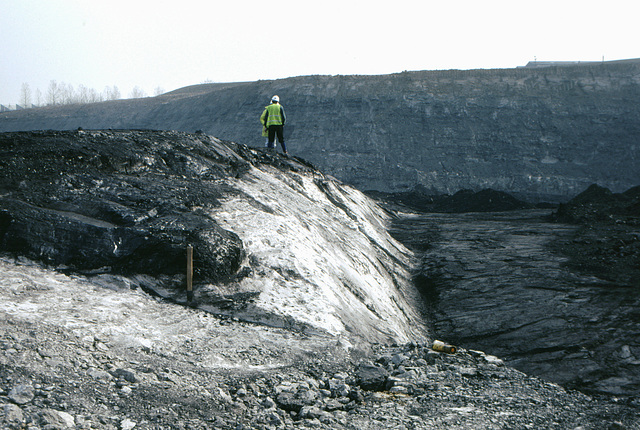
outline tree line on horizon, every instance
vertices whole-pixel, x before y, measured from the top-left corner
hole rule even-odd
[[[20,91],[19,104],[22,108],[60,105],[96,103],[106,101],[122,99],[121,92],[117,86],[108,86],[101,92],[83,85],[79,85],[76,89],[73,85],[62,82],[58,83],[56,80],[51,80],[44,94],[39,88],[33,91],[28,83],[23,83]],[[146,92],[136,85],[129,94],[129,98],[138,98],[147,97]],[[154,96],[164,93],[163,88],[157,87],[154,92]]]

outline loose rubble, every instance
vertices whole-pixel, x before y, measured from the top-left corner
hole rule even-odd
[[[0,324],[0,424],[7,429],[255,429],[465,429],[472,428],[495,429],[640,429],[640,405],[593,398],[526,375],[505,365],[501,360],[478,351],[461,350],[455,354],[435,352],[427,341],[392,346],[373,346],[369,349],[310,351],[305,359],[290,359],[292,365],[273,369],[257,366],[214,369],[205,366],[187,352],[166,354],[143,348],[124,348],[111,343],[109,339],[79,338],[66,330],[36,320],[29,322],[4,314]],[[231,335],[225,329],[244,323],[220,320],[215,326],[215,336]],[[251,362],[274,346],[265,345],[263,352],[244,351],[243,363]],[[250,337],[267,328],[246,326]],[[234,353],[244,350],[240,337]],[[279,332],[282,338],[296,335]],[[327,341],[318,338],[318,345]]]

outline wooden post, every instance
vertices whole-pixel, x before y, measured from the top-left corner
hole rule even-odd
[[[186,280],[187,284],[186,286],[187,290],[187,301],[190,302],[193,300],[193,287],[192,283],[193,279],[193,246],[188,244],[187,249],[187,276]]]

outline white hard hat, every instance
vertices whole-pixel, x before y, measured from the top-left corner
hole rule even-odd
[[[271,102],[279,102],[279,97],[278,95],[274,95],[271,100],[273,101]]]

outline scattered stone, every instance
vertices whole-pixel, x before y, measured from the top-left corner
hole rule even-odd
[[[87,371],[88,375],[97,380],[101,380],[106,381],[113,379],[113,376],[108,372],[103,370],[92,368]]]
[[[220,398],[224,403],[231,404],[233,403],[233,399],[229,394],[229,393],[222,389],[223,388],[218,387],[218,394]]]
[[[370,391],[380,391],[385,389],[387,379],[389,375],[388,371],[381,367],[368,362],[363,362],[358,367],[356,373],[358,384],[362,389]]]
[[[24,415],[22,410],[19,406],[12,404],[0,404],[0,408],[2,409],[3,415],[0,420],[0,425],[2,425],[2,428],[7,428],[12,430],[21,428],[22,424],[24,420]]]
[[[343,397],[348,396],[350,391],[350,387],[344,381],[344,379],[337,379],[334,377],[328,381],[328,388],[331,392],[333,397]]]
[[[299,415],[301,418],[314,419],[318,419],[326,413],[321,409],[315,406],[305,406],[301,408]]]
[[[282,425],[283,421],[281,417],[277,412],[273,411],[268,411],[265,416],[264,420],[267,424],[275,426],[279,426],[278,427]]]
[[[307,387],[301,386],[296,386],[295,388],[289,391],[283,391],[275,398],[278,405],[285,410],[290,411],[299,412],[303,406],[308,406],[312,405],[317,401],[319,396],[317,392],[311,390]]]
[[[404,386],[400,385],[393,385],[389,390],[390,393],[399,394],[408,394],[408,388]]]
[[[478,371],[477,368],[473,367],[468,367],[462,366],[457,368],[458,372],[463,376],[470,377],[474,377],[478,375]]]
[[[121,378],[131,383],[136,383],[139,379],[134,371],[130,369],[125,369],[119,368],[111,372],[112,375],[117,378]]]
[[[105,352],[109,351],[109,347],[103,343],[101,342],[96,342],[95,345],[96,350],[100,351]]]
[[[48,381],[33,379],[30,383],[35,392],[35,399],[22,408],[14,404],[4,405],[0,411],[0,428],[21,429],[30,422],[33,430],[100,429],[119,430],[139,428],[217,428],[224,429],[329,428],[333,430],[360,428],[440,428],[444,423],[453,428],[540,428],[540,423],[549,423],[555,428],[637,429],[638,409],[627,409],[624,401],[607,403],[566,391],[557,385],[543,382],[503,365],[499,367],[488,363],[485,353],[461,351],[455,355],[439,354],[434,365],[419,359],[428,355],[426,348],[407,345],[376,347],[367,359],[354,366],[349,362],[335,362],[329,354],[313,365],[263,372],[257,380],[255,371],[213,372],[205,368],[194,368],[192,362],[180,364],[175,354],[169,360],[158,356],[158,370],[150,363],[142,366],[139,354],[147,354],[133,348],[132,356],[114,357],[105,365],[117,379],[108,384],[95,378],[91,371],[70,367],[63,380],[54,375],[55,370],[42,366],[39,371],[49,372]],[[121,364],[132,363],[141,368],[134,391],[124,377],[137,372]],[[166,384],[142,375],[159,375],[163,373],[176,376],[176,384]],[[385,385],[374,392],[363,391],[362,381]],[[1,381],[25,380],[11,374],[0,374]],[[401,355],[407,359],[387,361],[390,371],[377,364]],[[0,348],[0,358],[7,351]]]
[[[405,355],[401,354],[396,354],[391,358],[391,362],[396,366],[398,366],[408,359]]]
[[[163,381],[172,382],[175,384],[179,384],[180,382],[179,376],[174,374],[170,372],[159,372],[157,376],[158,380]]]
[[[33,386],[29,384],[21,384],[12,388],[8,395],[9,399],[18,405],[22,405],[31,402],[35,396],[35,391]]]
[[[276,405],[272,398],[268,397],[266,397],[262,402],[262,406],[267,409],[270,409],[275,407]]]
[[[120,426],[121,430],[132,430],[135,426],[136,428],[136,423],[131,420],[127,418],[121,421]]]
[[[42,358],[52,358],[57,356],[58,354],[54,351],[52,349],[46,348],[40,348],[39,347],[38,352]]]
[[[73,416],[65,412],[52,409],[45,409],[41,411],[39,416],[41,425],[46,428],[52,430],[63,430],[68,428],[71,429],[75,427],[75,420]]]

